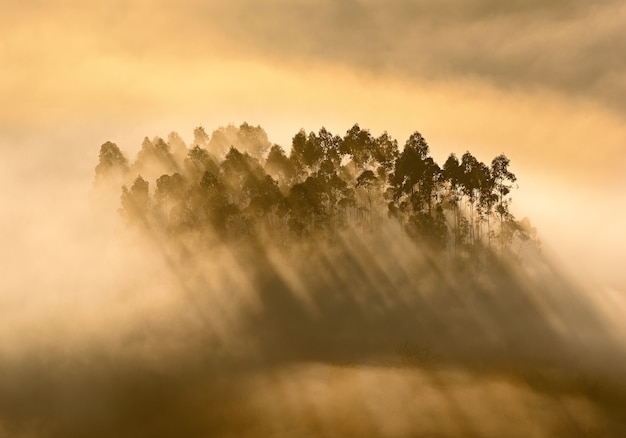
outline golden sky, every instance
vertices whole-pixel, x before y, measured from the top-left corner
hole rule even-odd
[[[504,151],[510,158],[521,188],[514,194],[516,215],[531,217],[548,249],[611,287],[626,291],[626,279],[620,268],[626,258],[626,176],[626,6],[622,1],[454,0],[343,0],[260,1],[138,0],[91,2],[72,0],[4,0],[0,17],[0,139],[3,179],[12,183],[3,195],[11,207],[3,225],[27,214],[22,207],[50,188],[90,184],[100,144],[112,139],[132,157],[145,136],[165,135],[175,129],[189,142],[193,127],[204,124],[208,131],[231,122],[260,124],[274,141],[287,147],[297,129],[318,130],[322,125],[340,136],[356,122],[378,135],[385,129],[401,143],[416,129],[426,137],[439,164],[451,152],[471,151],[485,162]],[[52,193],[61,196],[68,192],[60,188]]]

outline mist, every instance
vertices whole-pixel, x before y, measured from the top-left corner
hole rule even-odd
[[[282,247],[266,242],[231,244],[217,240],[173,239],[150,228],[126,226],[120,214],[120,185],[94,187],[95,146],[83,152],[93,158],[81,171],[55,174],[51,169],[65,170],[65,160],[46,161],[45,172],[37,165],[3,169],[3,185],[16,187],[4,194],[3,240],[2,319],[0,326],[0,430],[7,436],[221,436],[494,436],[620,436],[626,428],[620,411],[626,399],[623,301],[592,284],[581,284],[544,253],[530,250],[519,260],[494,258],[490,267],[476,270],[471,263],[456,264],[413,242],[394,220],[382,219],[375,234],[348,227],[331,241],[317,240]]]
[[[626,309],[624,202],[626,159],[624,119],[624,6],[618,1],[407,1],[288,2],[135,0],[94,5],[65,0],[20,2],[7,0],[0,20],[2,79],[0,83],[0,273],[0,437],[127,436],[458,436],[617,437],[624,436]],[[383,210],[373,233],[361,225],[349,226],[329,239],[292,242],[262,238],[233,243],[208,230],[174,238],[162,229],[162,216],[154,215],[150,227],[129,225],[121,210],[122,183],[130,187],[137,172],[111,184],[96,185],[99,146],[114,141],[132,163],[145,137],[166,139],[174,129],[191,148],[194,128],[203,125],[208,132],[245,121],[266,128],[270,144],[278,143],[289,155],[294,133],[325,128],[341,136],[357,122],[378,136],[385,132],[402,143],[417,128],[428,140],[434,161],[443,165],[447,154],[471,152],[483,162],[505,153],[517,177],[509,210],[518,219],[528,217],[537,231],[538,247],[515,245],[513,258],[482,254],[492,264],[457,263],[415,243],[405,228]],[[141,169],[154,199],[159,169]]]

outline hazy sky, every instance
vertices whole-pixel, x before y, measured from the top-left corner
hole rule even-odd
[[[384,1],[365,0],[237,1],[111,0],[106,2],[3,0],[0,17],[0,141],[4,178],[18,182],[4,195],[15,213],[4,221],[22,217],[20,203],[36,199],[43,187],[90,184],[100,144],[114,140],[132,157],[144,136],[165,135],[174,129],[189,141],[193,127],[202,124],[208,131],[231,122],[261,124],[274,142],[287,146],[297,129],[318,130],[322,125],[341,136],[355,121],[376,135],[387,129],[402,144],[411,132],[418,129],[429,142],[434,156],[441,164],[448,153],[469,150],[486,162],[503,151],[510,157],[520,185],[516,203],[516,214],[531,216],[546,243],[569,260],[586,267],[613,288],[626,289],[626,279],[620,268],[626,258],[624,219],[626,209],[626,5],[621,1],[464,0]]]

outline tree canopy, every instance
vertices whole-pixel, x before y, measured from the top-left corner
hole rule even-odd
[[[510,169],[510,159],[504,154],[497,155],[488,166],[468,151],[460,158],[451,153],[441,168],[430,155],[430,146],[420,132],[415,131],[399,150],[397,141],[386,132],[377,137],[355,123],[341,138],[322,127],[317,133],[301,130],[294,135],[289,153],[279,145],[271,145],[263,128],[245,123],[238,127],[232,125],[216,129],[210,137],[202,127],[195,128],[189,149],[178,133],[170,133],[167,142],[157,137],[152,140],[145,138],[135,161],[130,164],[115,143],[107,142],[102,145],[96,172],[97,182],[111,180],[111,174],[125,175],[126,183],[122,189],[120,210],[129,224],[154,224],[172,237],[183,233],[195,233],[202,237],[227,241],[246,239],[263,239],[284,246],[293,240],[331,238],[347,226],[373,234],[379,226],[396,224],[417,244],[440,252],[458,255],[476,254],[489,249],[512,252],[535,239],[528,219],[518,222],[510,212],[511,194],[517,179]],[[501,243],[491,248],[494,237]]]

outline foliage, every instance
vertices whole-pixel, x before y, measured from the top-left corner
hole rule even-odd
[[[108,142],[102,145],[96,175],[98,181],[107,179],[114,169],[125,174],[130,170],[168,170],[155,177],[154,194],[150,193],[148,181],[138,175],[130,188],[122,187],[121,210],[129,222],[149,222],[174,235],[189,232],[226,240],[270,238],[275,243],[288,244],[292,239],[331,238],[343,227],[360,227],[371,232],[386,221],[398,224],[416,244],[456,254],[475,254],[491,246],[492,238],[498,237],[500,250],[519,255],[522,248],[537,242],[536,232],[527,220],[516,222],[509,209],[515,176],[509,169],[511,161],[502,153],[487,166],[468,151],[459,160],[455,154],[450,155],[441,168],[430,155],[430,146],[419,132],[414,132],[399,151],[397,141],[386,132],[376,138],[356,124],[342,137],[334,135],[322,127],[318,133],[300,130],[293,138],[289,155],[280,145],[270,145],[262,128],[243,123],[239,128],[232,125],[218,129],[209,137],[201,126],[195,129],[192,146],[188,150],[179,134],[170,133],[167,143],[158,137],[153,140],[145,139],[135,161],[131,166],[115,144]]]

